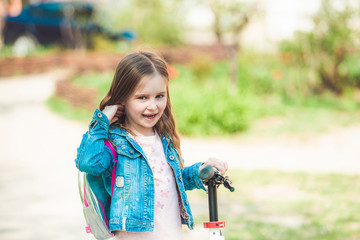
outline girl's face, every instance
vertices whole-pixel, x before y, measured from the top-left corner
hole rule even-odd
[[[134,92],[130,95],[129,99],[125,103],[125,111],[126,117],[125,122],[125,126],[138,136],[149,136],[154,135],[153,128],[158,121],[161,117],[163,113],[166,106],[167,100],[167,84],[164,78],[160,75],[156,73],[156,74],[145,76],[142,78]]]

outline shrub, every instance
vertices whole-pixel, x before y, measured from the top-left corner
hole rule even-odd
[[[359,84],[359,71],[353,67],[354,59],[358,58],[358,52],[354,50],[359,48],[359,27],[354,23],[359,22],[360,18],[359,10],[360,6],[359,4],[352,5],[346,1],[340,4],[340,1],[330,0],[323,0],[321,7],[317,13],[312,18],[314,29],[310,32],[298,32],[294,40],[288,40],[283,42],[280,46],[281,50],[292,56],[295,65],[300,65],[305,66],[310,71],[314,72],[317,76],[316,82],[312,87],[314,93],[322,93],[327,90],[339,95],[343,94],[345,89]]]
[[[244,99],[240,96],[230,96],[228,92],[226,76],[221,77],[223,78],[216,77],[216,69],[210,73],[209,79],[200,81],[196,80],[196,74],[189,69],[181,68],[179,78],[171,82],[171,89],[170,87],[172,102],[174,107],[179,129],[182,134],[189,135],[213,135],[232,134],[244,131],[248,128],[249,124],[247,115],[248,111]],[[223,64],[217,67],[224,67]]]
[[[205,54],[196,54],[190,63],[190,66],[196,77],[195,80],[198,81],[204,81],[210,74],[212,69],[215,65],[214,60],[209,56]]]

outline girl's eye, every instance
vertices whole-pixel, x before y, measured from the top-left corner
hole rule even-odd
[[[163,98],[165,96],[162,94],[158,95],[157,94],[157,98]]]
[[[139,96],[138,99],[143,100],[147,99],[146,98],[145,96]]]

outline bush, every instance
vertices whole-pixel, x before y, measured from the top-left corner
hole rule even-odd
[[[190,66],[196,77],[194,80],[199,81],[205,81],[209,76],[215,64],[214,60],[209,56],[205,54],[196,54],[190,63]]]
[[[359,12],[360,8],[359,4],[352,6],[349,2],[345,2],[339,5],[339,1],[331,0],[323,0],[321,7],[317,13],[312,18],[314,29],[310,32],[298,32],[294,39],[284,41],[280,46],[281,51],[291,55],[295,65],[300,65],[305,66],[308,71],[311,71],[317,75],[316,80],[312,85],[313,93],[322,93],[329,90],[338,95],[342,95],[347,87],[359,86],[359,71],[353,67],[359,65],[353,61],[359,57],[359,53],[355,50],[359,48],[359,27],[353,23],[359,22],[360,18]]]
[[[248,108],[245,103],[245,98],[240,96],[229,96],[226,75],[221,77],[216,74],[219,70],[215,68],[210,74],[208,80],[196,80],[196,73],[188,68],[181,68],[179,78],[172,81],[170,87],[172,103],[174,107],[179,129],[182,134],[189,135],[213,135],[232,134],[241,132],[247,129],[249,125],[248,112]],[[217,65],[217,68],[224,68],[224,65]]]

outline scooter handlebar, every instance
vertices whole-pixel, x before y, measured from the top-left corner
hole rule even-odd
[[[232,183],[228,177],[225,177],[220,174],[216,169],[209,165],[208,165],[201,170],[199,174],[200,178],[205,182],[205,185],[209,180],[213,179],[215,182],[215,183],[219,185],[222,184],[228,189],[232,192],[236,191],[235,190],[235,188],[231,186],[231,182]]]
[[[213,167],[209,165],[205,167],[200,171],[200,178],[204,181],[206,181],[212,178],[213,177],[215,172]]]

